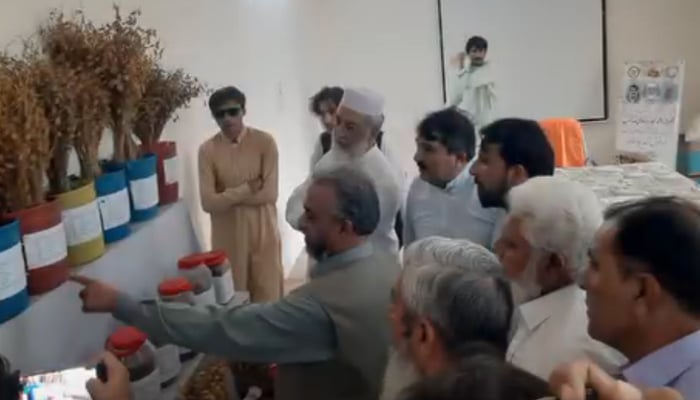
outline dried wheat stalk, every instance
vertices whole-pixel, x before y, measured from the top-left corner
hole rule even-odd
[[[138,104],[143,94],[150,67],[161,55],[160,45],[153,30],[140,28],[138,24],[139,11],[132,11],[126,18],[122,18],[119,8],[115,6],[115,18],[111,23],[98,27],[88,21],[79,10],[72,19],[67,19],[62,12],[54,11],[51,15],[48,23],[40,32],[43,49],[55,63],[68,65],[74,69],[87,74],[93,74],[99,78],[109,97],[109,122],[114,134],[114,160],[121,162],[137,157],[136,147],[131,137],[132,126]],[[45,34],[49,31],[58,32],[52,35]]]
[[[140,140],[145,151],[152,151],[155,145],[159,140],[168,121],[172,119],[177,119],[176,111],[180,108],[188,105],[191,99],[198,97],[204,91],[204,87],[199,80],[187,74],[183,70],[167,71],[159,65],[153,65],[149,72],[144,94],[138,105],[134,126],[134,133]]]
[[[0,60],[0,128],[0,199],[0,211],[19,211],[42,203],[46,199],[43,184],[44,173],[47,169],[51,157],[49,132],[50,126],[43,109],[41,100],[34,89],[34,81],[38,78],[36,70],[23,61],[3,56]]]

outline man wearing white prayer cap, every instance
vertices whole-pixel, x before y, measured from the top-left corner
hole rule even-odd
[[[389,162],[376,145],[376,136],[379,132],[384,120],[383,113],[384,101],[381,95],[368,89],[360,88],[345,88],[343,97],[337,111],[338,124],[333,131],[333,146],[313,168],[312,174],[331,171],[343,167],[350,167],[366,174],[372,181],[379,196],[380,206],[380,223],[370,239],[375,250],[398,254],[398,238],[394,229],[394,223],[402,202],[402,190],[401,179]],[[304,213],[303,202],[311,179],[307,179],[303,184],[296,188],[288,200],[286,212],[286,219],[293,228],[299,230],[299,221]],[[309,254],[316,260],[328,257],[323,254]]]

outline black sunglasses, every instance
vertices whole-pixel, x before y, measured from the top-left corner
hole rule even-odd
[[[216,119],[222,119],[226,116],[235,117],[239,116],[242,110],[242,108],[238,107],[233,107],[231,108],[221,109],[214,112],[213,114]]]

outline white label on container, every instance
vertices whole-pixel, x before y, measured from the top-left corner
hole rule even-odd
[[[152,400],[160,398],[160,392],[161,388],[160,383],[160,374],[157,367],[151,374],[138,381],[131,382],[132,400]]]
[[[177,155],[170,158],[163,160],[164,180],[165,184],[171,184],[175,183],[179,181],[179,159]]]
[[[158,368],[160,372],[160,382],[164,383],[169,381],[178,376],[181,368],[181,365],[179,357],[180,351],[177,346],[168,344],[156,349],[156,355]]]
[[[144,210],[149,209],[157,205],[159,201],[158,190],[157,175],[154,174],[146,178],[133,180],[129,182],[133,205],[134,210]]]
[[[194,296],[195,298],[195,305],[199,306],[206,305],[211,305],[216,304],[216,299],[213,285],[209,290],[206,291]]]
[[[107,230],[121,226],[128,223],[131,217],[130,212],[130,207],[128,191],[125,187],[123,189],[111,194],[98,197],[98,203],[104,229]]]
[[[213,282],[216,298],[217,303],[223,305],[227,304],[233,297],[235,293],[233,280],[230,268],[220,277],[214,277]]]
[[[98,237],[102,234],[102,227],[98,208],[97,201],[93,201],[80,207],[62,211],[62,215],[68,246],[74,246],[91,241]]]
[[[0,300],[4,300],[13,296],[22,290],[26,288],[27,282],[24,261],[22,253],[22,246],[18,242],[16,245],[6,250],[0,252]]]
[[[32,270],[53,264],[67,258],[67,246],[66,235],[63,223],[61,222],[53,227],[45,230],[24,235],[23,240],[26,259],[28,269]]]

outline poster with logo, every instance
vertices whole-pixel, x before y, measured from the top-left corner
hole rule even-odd
[[[661,161],[675,170],[680,126],[680,107],[685,63],[681,61],[672,63],[648,61],[630,62],[625,64],[622,93],[619,106],[621,111],[616,133],[616,151],[619,161]]]

